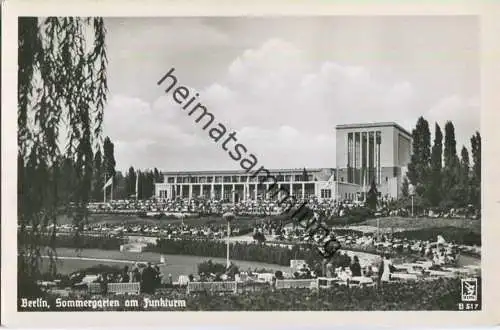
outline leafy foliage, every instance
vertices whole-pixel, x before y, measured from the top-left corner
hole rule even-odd
[[[105,36],[106,32],[102,18],[51,17],[43,19],[24,17],[19,19],[18,52],[18,220],[24,234],[19,241],[19,274],[23,276],[18,282],[21,291],[25,282],[38,276],[42,241],[46,237],[47,225],[55,223],[57,214],[63,210],[72,216],[75,224],[81,229],[86,218],[86,205],[90,198],[94,163],[94,150],[99,148],[104,107],[107,93]],[[65,179],[61,175],[63,169],[71,175]],[[50,233],[53,242],[55,238],[55,228]],[[55,255],[49,244],[48,255]],[[66,144],[61,152],[61,141]],[[28,232],[26,226],[32,226]]]
[[[213,273],[214,274],[223,274],[226,270],[226,265],[218,263],[215,263],[211,260],[209,260],[198,264],[198,274],[209,274]]]
[[[416,187],[415,205],[417,209],[423,210],[429,207],[436,209],[464,208],[471,204],[480,212],[481,180],[480,166],[481,162],[481,138],[479,132],[475,133],[471,140],[472,161],[473,163],[471,168],[469,152],[464,145],[459,156],[457,154],[454,124],[450,120],[445,123],[444,150],[443,149],[443,135],[440,127],[436,122],[434,140],[429,162],[427,157],[428,143],[428,125],[423,117],[418,119],[416,127],[413,131],[413,153],[411,161],[408,165],[407,179]],[[403,190],[403,197],[399,203],[403,207],[408,208],[408,200],[407,196]],[[404,191],[406,189],[403,182]]]

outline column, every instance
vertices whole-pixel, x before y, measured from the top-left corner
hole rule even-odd
[[[375,179],[376,184],[379,184],[378,177],[378,159],[379,153],[378,151],[379,147],[377,143],[376,142],[376,136],[375,134],[374,149],[374,160],[375,158],[374,165],[375,169],[374,173]]]
[[[289,195],[292,196],[293,196],[293,183],[289,183]]]
[[[221,200],[224,199],[224,183],[222,183],[221,186]]]
[[[255,200],[257,200],[258,196],[258,185],[256,182],[255,186],[254,197],[255,195]]]
[[[214,185],[213,180],[211,184],[210,197],[212,199],[216,198],[215,197]]]
[[[233,184],[232,187],[232,202],[235,203],[235,193],[236,195],[235,188],[235,184]]]
[[[181,184],[180,187],[180,197],[183,198],[183,184]]]
[[[305,183],[302,183],[302,199],[306,198],[305,197]]]
[[[191,183],[189,183],[189,189],[188,198],[191,199],[192,199],[192,195],[193,187]]]
[[[366,132],[366,139],[367,137],[366,144],[366,164],[365,177],[363,183],[363,185],[368,184],[369,165],[369,150],[370,146],[369,141],[369,132]]]

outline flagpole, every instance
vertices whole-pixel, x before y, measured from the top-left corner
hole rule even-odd
[[[138,199],[138,193],[139,177],[139,172],[137,169],[136,176],[136,190],[135,188],[136,192],[136,202]]]
[[[107,177],[105,172],[104,189],[103,188],[104,197],[104,203],[106,203],[106,189]]]

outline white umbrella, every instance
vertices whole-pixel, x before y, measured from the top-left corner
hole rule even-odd
[[[438,235],[437,238],[437,244],[445,244],[446,242],[444,238],[442,237],[444,236]]]

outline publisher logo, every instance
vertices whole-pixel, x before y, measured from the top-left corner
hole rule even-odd
[[[461,282],[461,297],[462,301],[477,301],[478,297],[478,282],[477,278],[470,278],[468,279],[462,279]]]

